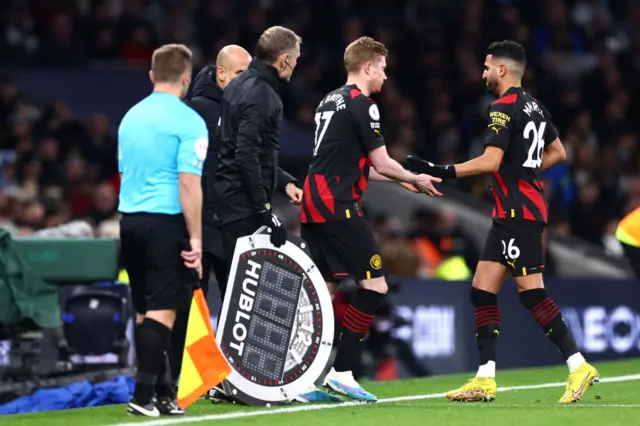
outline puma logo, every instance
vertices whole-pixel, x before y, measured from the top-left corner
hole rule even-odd
[[[515,268],[515,266],[516,260],[510,260],[512,261],[507,260],[507,264],[511,266],[514,270]]]

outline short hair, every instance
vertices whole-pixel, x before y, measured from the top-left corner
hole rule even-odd
[[[272,63],[276,62],[279,56],[283,53],[294,50],[298,45],[302,44],[302,38],[291,30],[280,26],[273,26],[264,31],[264,33],[260,36],[257,47],[256,57],[263,62]]]
[[[508,40],[503,40],[505,41],[494,42],[489,45],[487,54],[491,55],[495,57],[512,60],[522,65],[526,65],[526,55],[525,50],[522,45],[514,41]]]
[[[358,39],[349,44],[346,49],[344,55],[344,60],[346,71],[349,73],[357,71],[363,65],[368,62],[372,62],[380,56],[387,57],[388,55],[388,51],[384,44],[373,39],[373,38],[364,36]]]
[[[155,50],[152,57],[151,69],[154,74],[154,81],[161,83],[172,83],[177,82],[184,73],[192,69],[192,51],[183,44],[166,44]]]

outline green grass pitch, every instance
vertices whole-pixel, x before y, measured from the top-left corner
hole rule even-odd
[[[212,425],[281,425],[320,426],[337,425],[360,426],[458,425],[487,426],[564,426],[592,424],[602,426],[629,425],[640,424],[640,359],[622,362],[596,363],[603,380],[590,389],[579,403],[566,406],[556,404],[563,391],[567,373],[566,366],[497,372],[498,386],[506,389],[498,392],[496,401],[489,403],[454,403],[444,399],[443,393],[464,383],[470,375],[442,376],[426,379],[368,383],[366,388],[378,396],[380,400],[377,404],[301,404],[270,408],[259,408],[228,404],[213,404],[202,400],[190,407],[185,418],[163,418],[155,419],[127,416],[124,405],[0,417],[1,426],[43,425],[48,426],[104,426],[108,425],[159,426],[177,424]]]

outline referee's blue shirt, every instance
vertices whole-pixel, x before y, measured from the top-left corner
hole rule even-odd
[[[201,176],[208,145],[208,132],[204,120],[192,109],[175,96],[160,92],[154,92],[131,108],[123,118],[118,131],[118,159],[119,171],[122,175],[118,210],[123,213],[153,213],[174,215],[182,213],[179,195],[178,173],[188,173]]]

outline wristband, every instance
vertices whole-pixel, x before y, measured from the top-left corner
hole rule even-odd
[[[455,167],[452,165],[438,165],[425,160],[416,156],[410,155],[406,157],[409,170],[416,173],[422,173],[441,178],[457,178]]]

